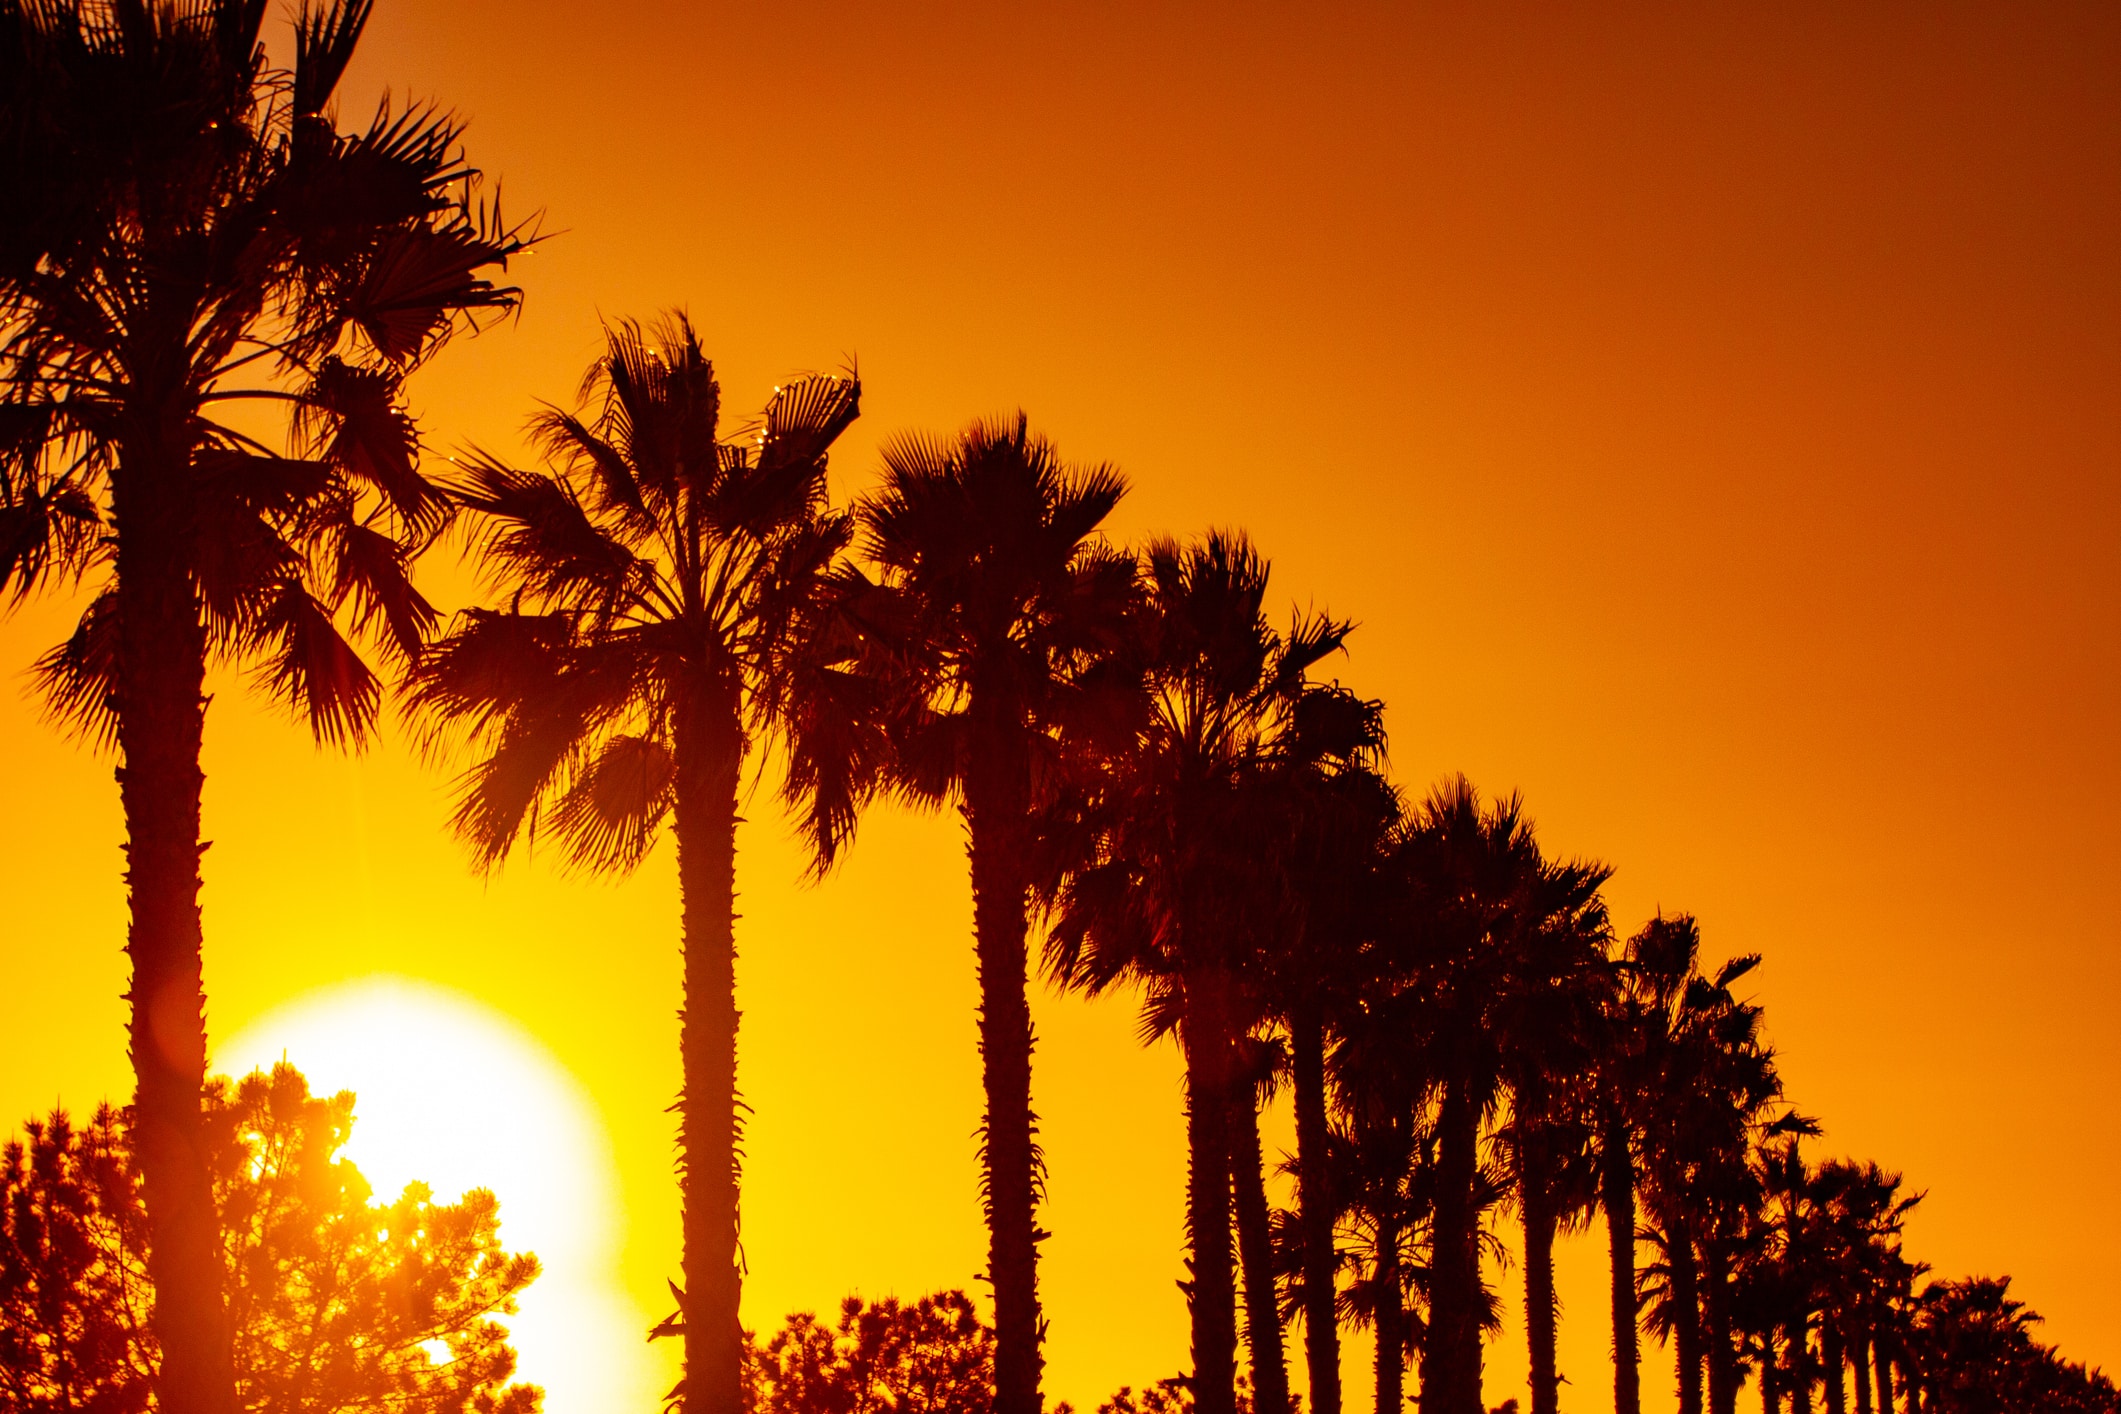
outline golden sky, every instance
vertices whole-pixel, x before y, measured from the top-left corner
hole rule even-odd
[[[2009,1273],[2071,1356],[2121,1366],[2121,1031],[2112,1020],[2121,974],[2121,108],[2121,11],[2099,6],[1458,7],[637,5],[382,0],[345,92],[352,117],[384,86],[458,107],[476,160],[557,235],[519,268],[530,298],[519,323],[451,348],[414,388],[432,445],[515,448],[535,399],[571,397],[606,317],[688,307],[741,410],[790,373],[860,359],[865,411],[834,463],[844,493],[869,485],[881,435],[1022,407],[1073,456],[1117,462],[1137,487],[1115,518],[1125,536],[1241,525],[1274,557],[1279,595],[1359,619],[1343,680],[1389,702],[1395,772],[1413,788],[1460,768],[1489,790],[1524,789],[1550,848],[1612,860],[1618,918],[1694,910],[1713,953],[1765,952],[1757,984],[1794,1098],[1828,1127],[1819,1152],[1877,1158],[1928,1191],[1909,1245],[1943,1274]],[[667,852],[624,885],[566,879],[532,858],[480,882],[442,832],[447,782],[394,736],[357,763],[331,757],[221,681],[208,732],[206,911],[211,1026],[223,1038],[316,988],[384,972],[470,994],[532,1034],[595,1101],[626,1198],[622,1279],[653,1320],[677,1242],[668,1101],[675,1089],[676,896]],[[835,878],[808,888],[768,790],[759,792],[740,858],[749,1322],[865,1294],[967,1284],[981,1263],[968,887],[955,823],[879,814]],[[1128,1005],[1042,999],[1035,1090],[1051,1165],[1048,1393],[1083,1407],[1186,1362],[1179,1231],[1183,1153],[1175,1056],[1138,1047]],[[15,690],[0,695],[10,808],[0,812],[0,1119],[125,1092],[119,814],[109,764],[60,739]],[[1564,1365],[1577,1408],[1606,1407],[1596,1244],[1564,1252]],[[0,625],[0,661],[11,674],[64,632],[68,606],[47,601]],[[1521,1328],[1514,1321],[1490,1358],[1490,1402],[1522,1390]],[[470,586],[440,558],[428,582],[453,607]],[[1645,1385],[1668,1404],[1668,1356],[1652,1353]]]

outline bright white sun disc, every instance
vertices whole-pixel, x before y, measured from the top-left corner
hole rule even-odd
[[[549,1414],[581,1414],[612,1407],[650,1408],[658,1371],[641,1341],[647,1322],[619,1284],[620,1191],[610,1142],[589,1094],[543,1046],[505,1016],[459,993],[409,979],[379,976],[314,992],[276,1009],[218,1048],[214,1069],[235,1077],[286,1058],[305,1074],[314,1093],[356,1092],[355,1124],[344,1154],[366,1175],[380,1202],[394,1198],[409,1181],[425,1181],[440,1201],[453,1201],[471,1188],[489,1188],[499,1199],[502,1240],[510,1251],[535,1251],[544,1269],[510,1324],[520,1357],[519,1378],[545,1386]]]

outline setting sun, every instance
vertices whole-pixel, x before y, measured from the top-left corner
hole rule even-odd
[[[669,1379],[642,1337],[654,1318],[634,1305],[617,1278],[626,1214],[610,1143],[594,1101],[548,1050],[506,1017],[468,997],[406,978],[375,977],[303,994],[258,1018],[216,1051],[215,1068],[235,1076],[289,1059],[321,1095],[349,1089],[357,1096],[352,1137],[344,1151],[385,1201],[413,1182],[425,1182],[446,1202],[473,1188],[487,1188],[500,1199],[501,1239],[511,1250],[534,1252],[543,1270],[509,1323],[520,1355],[518,1378],[544,1387],[552,1414],[587,1414],[613,1407],[649,1408]]]

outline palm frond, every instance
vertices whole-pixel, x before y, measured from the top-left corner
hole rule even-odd
[[[293,112],[297,120],[322,115],[352,56],[372,10],[373,0],[328,0],[321,4],[305,3],[295,20],[295,64],[292,89]],[[253,0],[256,10],[263,11],[261,0]]]
[[[334,357],[325,360],[303,397],[298,414],[298,429],[320,456],[352,478],[375,488],[413,534],[429,537],[447,523],[451,510],[448,497],[417,470],[420,443],[416,426],[399,402],[400,383],[391,370],[360,367]]]
[[[257,633],[274,645],[257,671],[261,682],[277,700],[303,716],[318,739],[340,746],[364,746],[380,705],[381,691],[377,678],[334,625],[330,613],[296,580],[283,581],[264,611]]]
[[[516,470],[475,448],[461,464],[464,472],[451,488],[460,503],[483,514],[474,542],[496,582],[512,582],[538,602],[593,610],[607,615],[614,611],[642,568],[630,549],[605,532],[591,517],[566,483],[556,478]]]
[[[381,627],[383,641],[402,661],[410,662],[418,653],[440,619],[435,609],[412,583],[408,551],[399,542],[367,526],[349,523],[339,528],[334,538],[333,606],[353,600],[358,630]]]
[[[464,732],[474,743],[486,739],[512,715],[532,709],[565,671],[577,635],[573,616],[473,609],[463,613],[452,633],[422,651],[405,678],[404,693],[415,720],[429,724],[429,748],[435,746],[435,733],[451,729]]]
[[[594,872],[627,872],[646,856],[673,802],[675,762],[667,745],[652,738],[621,733],[606,740],[598,753],[556,800],[551,822],[564,838],[570,860]]]
[[[116,592],[107,590],[92,600],[71,636],[39,658],[33,670],[52,717],[101,751],[116,748],[118,720],[115,705],[119,642]]]

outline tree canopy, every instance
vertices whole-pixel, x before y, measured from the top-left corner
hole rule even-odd
[[[493,1193],[476,1189],[447,1204],[416,1182],[394,1199],[379,1202],[352,1162],[338,1156],[354,1125],[354,1094],[313,1095],[302,1073],[285,1062],[236,1082],[217,1077],[207,1086],[205,1114],[233,1327],[240,1404],[255,1414],[539,1414],[540,1389],[512,1381],[517,1359],[502,1321],[539,1272],[535,1256],[504,1251],[498,1236],[499,1208]],[[105,1106],[80,1125],[62,1111],[30,1124],[0,1155],[0,1414],[135,1414],[158,1407],[153,1385],[161,1354],[150,1321],[154,1292],[146,1261],[147,1230],[131,1113]]]

